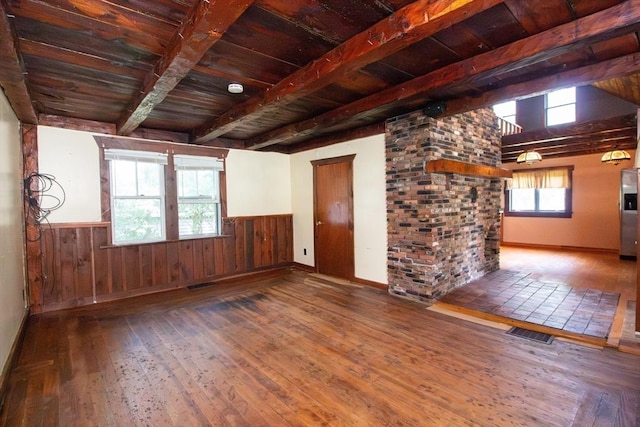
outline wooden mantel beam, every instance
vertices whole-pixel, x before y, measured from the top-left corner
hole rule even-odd
[[[507,169],[485,165],[474,164],[446,159],[437,159],[426,162],[425,167],[425,172],[430,173],[454,173],[462,175],[486,178],[512,178],[512,171]]]
[[[21,122],[31,124],[37,124],[37,113],[32,103],[27,87],[25,79],[26,73],[24,69],[22,60],[16,48],[16,41],[12,27],[4,2],[0,1],[0,74],[2,77],[2,87],[17,117]]]
[[[355,116],[368,114],[378,106],[386,105],[436,90],[440,90],[467,82],[483,80],[495,75],[548,60],[562,51],[569,51],[577,47],[617,34],[632,31],[640,20],[640,0],[631,0],[624,3],[574,21],[459,62],[444,67],[409,81],[374,94],[307,120],[277,129],[251,139],[247,141],[247,148],[256,150],[282,142],[294,133],[298,137],[312,134],[318,129],[324,128]],[[627,61],[635,59],[626,57]]]
[[[117,124],[118,134],[127,135],[137,128],[149,115],[154,108],[163,101],[168,94],[191,70],[211,47],[255,0],[211,1],[197,1],[184,21],[174,35],[165,53],[146,76],[143,81],[139,94],[130,104]]]
[[[461,21],[501,3],[497,0],[457,0],[446,2],[435,2],[431,0],[419,0],[404,7],[385,19],[353,37],[316,60],[287,77],[271,88],[231,109],[195,132],[195,142],[202,142],[224,134],[245,123],[267,114],[275,113],[283,106],[331,84],[357,70],[403,49]]]

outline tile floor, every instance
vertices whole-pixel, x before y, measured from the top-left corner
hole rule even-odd
[[[439,301],[473,310],[563,330],[569,332],[601,338],[607,338],[612,324],[620,297],[619,293],[573,287],[561,282],[545,281],[537,280],[533,274],[509,270],[498,270],[448,294]]]

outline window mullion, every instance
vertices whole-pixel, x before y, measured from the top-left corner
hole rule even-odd
[[[134,170],[135,168],[134,175],[134,181],[135,191],[135,195],[138,196],[140,195],[139,184],[139,166],[138,168],[139,163],[135,161],[134,166]]]
[[[177,178],[177,173],[174,166],[174,156],[170,155],[168,159],[168,163],[165,169],[165,210],[166,226],[167,240],[175,240],[179,239],[178,199]]]

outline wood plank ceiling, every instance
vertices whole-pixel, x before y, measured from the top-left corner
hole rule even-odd
[[[566,86],[594,84],[639,105],[638,74],[640,70],[640,0],[490,0],[422,1],[398,0],[230,0],[226,1],[170,0],[47,0],[0,0],[0,82],[17,116],[22,122],[200,144],[291,153],[357,136],[381,132],[386,118],[421,108],[436,118]],[[601,148],[601,134],[567,145],[545,134],[538,141],[552,139],[556,156]],[[636,118],[604,118],[600,126],[627,126]],[[523,141],[505,148],[505,161],[523,150]],[[635,134],[625,137],[615,140],[618,147],[635,147]],[[244,85],[244,93],[232,94],[226,89],[231,82]]]

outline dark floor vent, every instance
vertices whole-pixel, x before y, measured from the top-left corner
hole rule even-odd
[[[552,335],[539,332],[531,330],[518,327],[513,327],[507,331],[507,335],[508,334],[543,343],[547,344],[551,344],[553,340],[554,336]]]
[[[213,283],[211,282],[207,282],[203,283],[189,285],[185,287],[189,290],[193,290],[202,288],[207,287],[213,285]]]

